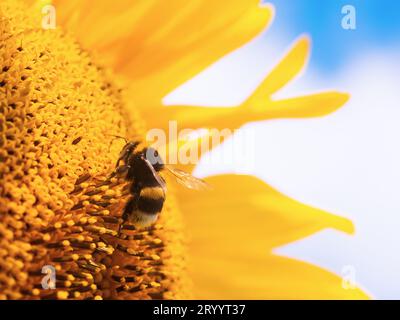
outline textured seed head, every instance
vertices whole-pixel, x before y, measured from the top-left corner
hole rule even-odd
[[[137,299],[187,297],[187,286],[183,271],[184,259],[178,210],[169,209],[162,213],[159,224],[146,230],[124,230],[126,240],[118,239],[118,224],[125,199],[119,195],[126,181],[114,179],[108,184],[103,184],[113,167],[123,142],[109,143],[111,133],[123,136],[143,135],[144,122],[132,110],[126,111],[122,92],[114,83],[111,73],[99,66],[81,46],[61,30],[41,30],[37,12],[30,12],[16,1],[1,0],[0,8],[0,299]],[[46,273],[42,273],[43,266],[52,266],[56,271],[56,289],[42,289],[41,282]],[[172,195],[168,200],[168,208],[176,208]]]

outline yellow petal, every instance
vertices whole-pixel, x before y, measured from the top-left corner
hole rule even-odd
[[[258,245],[266,250],[297,240],[325,228],[332,228],[349,233],[354,233],[353,223],[347,219],[306,205],[287,197],[257,178],[245,175],[217,175],[205,179],[212,187],[211,191],[198,192],[182,189],[178,195],[181,200],[191,226],[207,226],[207,235],[221,234],[220,227],[224,227],[223,236],[232,239],[239,235]],[[210,220],[206,212],[219,212]],[[266,233],[265,237],[259,236]]]
[[[36,6],[36,8],[40,8],[40,7],[51,3],[51,0],[25,0],[23,1],[28,7],[32,6]]]
[[[201,252],[192,253],[193,259],[191,263],[191,275],[194,282],[195,297],[202,299],[369,299],[367,295],[358,288],[350,289],[344,289],[341,278],[317,266],[287,258],[268,255],[256,257],[244,256],[239,250],[236,255],[228,258],[217,254],[211,256],[207,253]]]
[[[272,10],[268,10],[269,6],[262,9],[254,5],[249,8],[244,9],[240,14],[235,21],[231,22],[212,31],[198,43],[194,43],[183,50],[179,56],[171,55],[171,64],[163,68],[156,69],[158,72],[145,77],[134,77],[137,60],[125,69],[133,79],[134,83],[131,89],[136,90],[135,95],[135,100],[142,105],[147,102],[155,103],[159,103],[160,99],[174,89],[194,76],[221,57],[237,48],[247,42],[261,32],[267,25],[271,19],[272,14]],[[153,90],[148,90],[150,85]],[[209,23],[205,15],[204,19]]]
[[[324,116],[335,111],[346,103],[350,97],[349,94],[335,91],[331,91],[292,98],[274,101],[271,101],[266,113],[267,118],[273,119],[276,118],[303,118]]]
[[[145,118],[150,119],[149,126],[167,130],[169,120],[177,121],[179,128],[214,128],[220,130],[227,129],[234,130],[249,122],[280,118],[301,118],[322,116],[333,112],[345,103],[349,99],[349,94],[332,91],[279,100],[272,100],[271,95],[281,88],[298,74],[306,63],[309,49],[309,37],[302,37],[295,43],[290,51],[274,69],[261,83],[251,96],[238,107],[220,107],[204,108],[197,106],[163,106],[156,103],[150,108],[142,108],[141,112]]]
[[[128,77],[133,87],[135,100],[140,107],[147,107],[150,102],[160,103],[161,98],[173,89],[189,79],[224,55],[244,44],[262,31],[272,18],[272,6],[259,7],[259,0],[235,0],[228,3],[221,1],[201,0],[187,1],[183,0],[161,1],[119,1],[110,6],[108,1],[97,1],[94,7],[91,1],[69,1],[61,0],[54,2],[64,9],[59,11],[61,24],[67,25],[69,30],[75,31],[85,45],[97,50],[105,61],[114,66],[116,70]]]
[[[254,108],[246,102],[239,107],[221,107],[205,108],[190,106],[173,106],[161,107],[154,112],[154,117],[150,116],[150,110],[142,113],[148,116],[150,126],[158,128],[167,129],[168,125],[168,120],[176,121],[181,128],[215,128],[221,130],[227,128],[234,130],[249,122],[261,121],[270,119],[281,118],[302,118],[323,116],[336,110],[344,104],[349,98],[349,94],[334,91],[326,92],[286,99],[275,101],[258,101]],[[156,115],[162,113],[162,117]],[[262,107],[258,106],[263,103]]]
[[[287,54],[274,68],[262,82],[257,89],[247,101],[247,105],[254,105],[254,101],[265,101],[269,99],[271,95],[279,90],[289,83],[303,68],[306,64],[310,49],[310,40],[308,36],[304,36],[297,40]]]
[[[229,283],[228,279],[234,279],[232,283],[239,281],[243,287],[241,292],[233,291],[242,298],[247,298],[243,291],[248,280],[250,270],[257,267],[260,272],[249,284],[269,284],[269,265],[266,260],[278,261],[276,257],[271,258],[271,252],[274,248],[302,238],[325,228],[334,228],[349,233],[354,232],[353,224],[348,219],[302,204],[283,195],[257,178],[241,175],[220,175],[205,179],[212,187],[212,191],[198,192],[187,190],[180,190],[177,195],[181,206],[186,215],[188,233],[191,237],[190,252],[194,265],[193,274],[196,287],[200,286],[199,292],[205,292],[204,286],[208,286],[207,292],[212,296],[213,287],[220,287],[213,281]],[[335,276],[321,271],[330,280],[320,284],[320,289],[335,292],[341,292],[341,288],[335,287],[336,280]],[[308,286],[304,283],[303,287],[292,286],[299,298],[303,293],[307,295]],[[265,286],[263,292],[264,298],[268,298],[271,287]],[[279,265],[275,269],[283,283],[286,273],[279,274]],[[209,264],[208,269],[202,264]],[[205,282],[205,276],[209,281]]]

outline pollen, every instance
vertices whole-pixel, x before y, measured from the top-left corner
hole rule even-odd
[[[143,230],[123,230],[120,237],[117,232],[125,199],[121,196],[124,183],[121,179],[106,180],[112,172],[122,144],[118,141],[111,143],[110,135],[133,136],[144,136],[145,121],[135,111],[126,109],[123,89],[110,71],[102,66],[77,42],[60,28],[56,30],[42,30],[40,23],[40,11],[32,14],[18,1],[2,0],[0,6],[0,299],[115,299],[188,298],[190,290],[185,275],[185,264],[180,215],[172,195],[156,226]],[[47,265],[55,269],[55,289],[43,288],[42,281],[46,275],[42,271]]]

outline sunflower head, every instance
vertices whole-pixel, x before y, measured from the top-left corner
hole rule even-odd
[[[110,135],[139,136],[143,133],[143,122],[139,121],[134,112],[125,112],[122,91],[114,84],[108,71],[96,64],[90,55],[72,38],[59,30],[51,31],[42,30],[37,23],[39,17],[22,13],[27,9],[14,1],[4,1],[0,7],[0,71],[0,170],[1,174],[0,193],[0,298],[24,298],[160,298],[184,296],[187,285],[182,287],[183,258],[170,263],[173,254],[181,250],[179,213],[169,198],[160,222],[145,230],[124,230],[122,239],[118,239],[116,230],[121,222],[121,208],[126,200],[123,194],[124,179],[107,179],[113,169],[119,151],[122,147],[120,142],[111,142]],[[41,282],[46,275],[47,266],[55,269],[55,290],[44,289]]]

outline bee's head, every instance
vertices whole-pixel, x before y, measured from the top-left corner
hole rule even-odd
[[[145,155],[146,159],[151,163],[153,167],[156,171],[160,171],[164,167],[164,163],[161,157],[156,149],[150,147],[148,148],[147,149]]]
[[[128,163],[128,159],[129,157],[133,152],[135,148],[138,144],[137,142],[134,142],[130,141],[132,142],[127,142],[123,148],[120,153],[119,159],[123,160],[125,162],[123,163]]]

